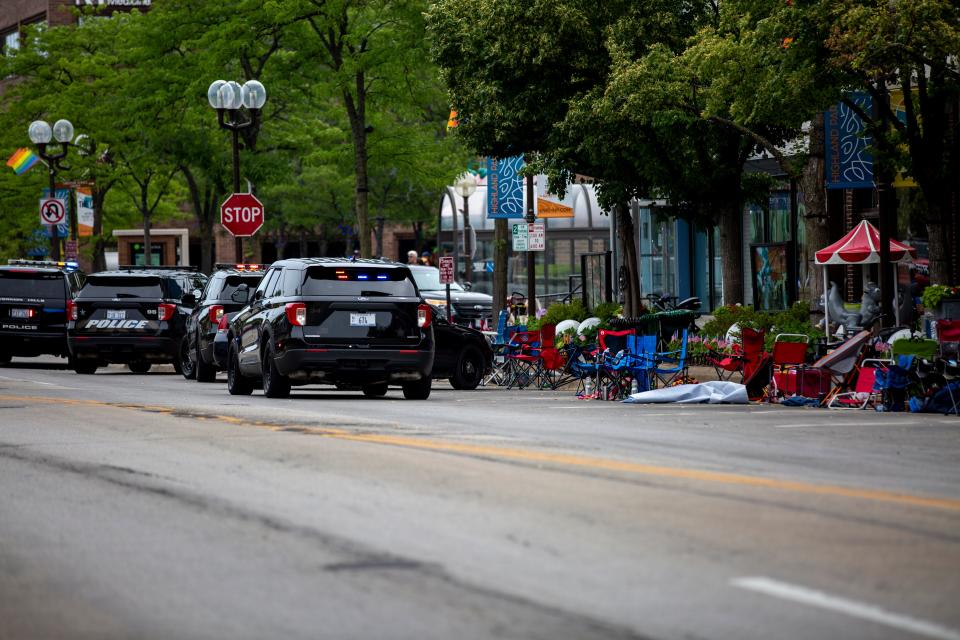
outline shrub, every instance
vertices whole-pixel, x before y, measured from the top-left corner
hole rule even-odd
[[[943,285],[929,285],[924,290],[922,297],[922,303],[925,309],[931,310],[937,307],[943,298],[960,297],[960,287]]]
[[[619,315],[622,309],[620,304],[613,302],[597,304],[593,310],[593,315],[599,318],[603,323],[608,322],[613,318]]]
[[[556,324],[564,320],[571,319],[579,321],[585,320],[589,315],[581,300],[575,299],[568,303],[555,303],[549,306],[546,312],[541,319],[541,324]]]
[[[813,326],[810,321],[810,311],[808,303],[801,301],[793,304],[789,310],[775,313],[755,311],[752,307],[740,306],[728,306],[717,309],[714,314],[714,318],[705,324],[702,331],[705,336],[723,340],[731,326],[736,323],[740,326],[766,332],[765,347],[768,350],[772,349],[776,335],[783,333],[801,334],[807,336],[811,346],[825,334],[818,328]]]

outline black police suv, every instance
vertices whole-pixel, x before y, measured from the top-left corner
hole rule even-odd
[[[93,374],[98,367],[111,363],[127,364],[133,373],[145,373],[156,363],[172,363],[179,373],[180,367],[180,348],[196,297],[206,284],[206,276],[185,267],[122,267],[118,270],[101,272],[89,275],[73,303],[68,306],[68,341],[75,372],[82,374]]]
[[[445,317],[445,310],[435,309],[433,319],[433,326],[436,345],[434,362],[431,378],[436,379],[448,379],[453,388],[459,390],[474,390],[492,366],[493,352],[490,343],[480,331],[448,322]]]
[[[33,357],[47,354],[65,357],[69,355],[66,332],[68,303],[83,286],[84,276],[76,263],[13,259],[7,266],[0,266],[0,363],[9,362],[12,357]]]
[[[468,291],[455,282],[450,285],[451,293],[452,320],[455,324],[481,329],[490,328],[492,320],[492,296],[478,292]],[[446,303],[446,285],[440,283],[440,271],[435,267],[423,265],[410,265],[410,269],[421,294],[428,303],[445,311]]]
[[[389,383],[400,384],[407,399],[427,399],[430,393],[434,348],[431,307],[423,302],[407,266],[378,260],[312,258],[275,261],[253,294],[251,301],[230,324],[227,378],[229,392],[234,395],[250,394],[256,380],[261,380],[265,397],[287,397],[292,385],[319,383],[360,387],[365,395],[374,397],[386,395]]]
[[[186,334],[181,344],[180,360],[181,372],[186,379],[195,379],[201,382],[214,382],[219,367],[214,354],[214,341],[223,318],[231,319],[247,304],[249,296],[257,287],[265,274],[268,265],[256,264],[229,264],[215,264],[215,269],[188,320]]]

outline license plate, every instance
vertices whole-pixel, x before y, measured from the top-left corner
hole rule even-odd
[[[106,320],[122,320],[126,319],[126,310],[106,310]]]
[[[31,317],[30,309],[14,308],[10,310],[10,317],[17,318],[22,318],[26,319]]]
[[[369,327],[376,326],[376,313],[350,313],[350,325],[357,327]]]

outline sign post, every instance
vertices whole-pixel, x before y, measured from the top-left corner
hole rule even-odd
[[[452,322],[451,290],[450,285],[455,281],[454,266],[454,258],[451,256],[443,256],[439,258],[440,283],[445,285],[446,293],[447,317],[448,322]]]

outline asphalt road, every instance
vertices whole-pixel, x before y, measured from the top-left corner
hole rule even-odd
[[[0,371],[0,638],[544,638],[728,638],[732,639],[889,638],[960,638],[960,419],[951,417],[770,407],[644,406],[577,400],[567,393],[486,389],[461,393],[439,383],[429,401],[404,401],[398,389],[382,400],[319,388],[295,389],[290,400],[228,396],[224,385],[187,382],[165,367],[140,376],[115,366],[88,377],[58,368],[58,359],[17,360]]]

